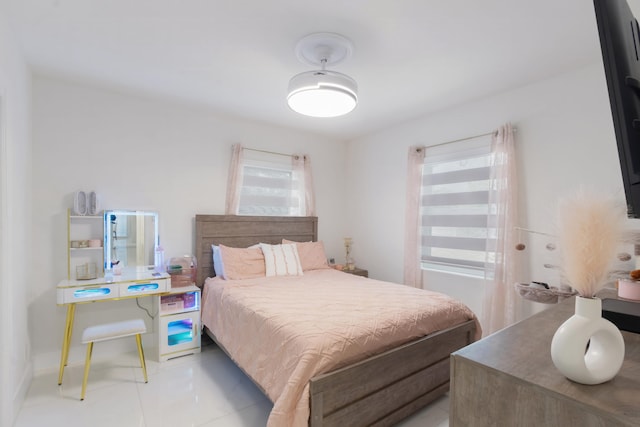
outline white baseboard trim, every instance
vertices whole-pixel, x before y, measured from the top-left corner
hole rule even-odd
[[[32,363],[27,363],[25,370],[17,386],[16,391],[13,397],[13,419],[15,423],[15,421],[23,404],[30,386],[33,379],[33,368]]]

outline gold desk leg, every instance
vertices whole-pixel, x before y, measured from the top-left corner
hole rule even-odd
[[[68,364],[68,359],[71,342],[73,327],[75,320],[76,304],[72,304],[71,317],[69,329],[67,348],[64,363],[65,368]]]
[[[89,372],[93,345],[93,342],[88,342],[87,347],[85,365],[83,380],[80,400],[83,401],[85,397],[88,377]]]
[[[138,350],[140,361],[144,376],[145,383],[148,383],[148,379],[147,374],[146,365],[143,348],[142,345],[141,335],[140,334],[136,334],[136,339]]]
[[[75,312],[75,304],[69,304],[67,308],[67,312],[66,319],[61,356],[59,372],[58,385],[61,385],[62,383],[64,368],[67,364],[70,344],[71,340],[73,327]]]

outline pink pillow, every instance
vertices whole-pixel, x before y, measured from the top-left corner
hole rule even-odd
[[[259,247],[253,248],[235,248],[219,245],[224,268],[223,275],[224,280],[232,280],[265,277],[266,273],[265,266],[265,260],[263,252]]]
[[[284,239],[283,238],[282,243],[287,244],[295,243],[303,271],[330,268],[328,264],[323,244],[321,241],[317,242],[296,242]]]

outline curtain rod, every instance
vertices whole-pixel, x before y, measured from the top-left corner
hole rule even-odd
[[[473,139],[478,138],[485,136],[493,135],[498,131],[496,130],[493,131],[468,137],[452,140],[432,145],[426,146],[421,147],[421,148],[426,149],[453,143],[458,142],[460,142]],[[516,134],[517,130],[516,128],[512,128],[513,132]]]
[[[265,154],[269,154],[282,156],[289,157],[296,159],[298,159],[300,155],[294,154],[289,154],[271,151],[264,150],[251,148],[243,147],[241,148],[244,150],[265,153]]]

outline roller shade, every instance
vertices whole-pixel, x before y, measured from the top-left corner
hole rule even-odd
[[[488,251],[495,243],[496,231],[490,219],[494,210],[489,203],[491,168],[491,139],[487,137],[479,140],[430,149],[426,148],[423,168],[421,194],[421,260],[424,267],[461,268],[478,272],[484,271]]]
[[[271,167],[260,165],[243,165],[243,183],[240,198],[238,214],[243,215],[297,216],[302,216],[301,207],[301,194],[295,174],[291,168],[287,169],[283,166],[277,167]]]

